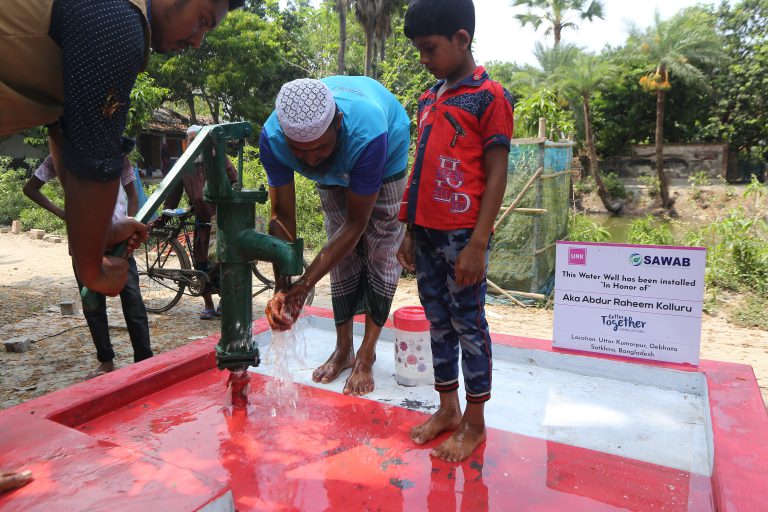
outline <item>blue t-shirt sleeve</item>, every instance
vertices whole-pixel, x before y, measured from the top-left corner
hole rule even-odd
[[[270,145],[269,139],[264,129],[262,130],[259,143],[259,150],[260,160],[265,169],[267,176],[269,186],[274,187],[278,187],[286,185],[293,182],[294,178],[292,169],[280,162],[274,154]]]
[[[365,196],[376,193],[380,190],[387,160],[388,142],[388,134],[385,132],[369,142],[349,172],[350,179],[349,188],[354,193]]]

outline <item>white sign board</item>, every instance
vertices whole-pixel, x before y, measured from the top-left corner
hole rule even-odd
[[[698,365],[699,361],[706,249],[702,248],[608,244],[577,242],[557,242],[553,346],[610,355]]]

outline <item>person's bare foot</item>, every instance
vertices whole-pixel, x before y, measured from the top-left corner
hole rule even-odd
[[[372,373],[372,367],[375,360],[370,362],[364,359],[358,357],[355,361],[352,371],[345,384],[343,394],[359,396],[367,394],[374,390],[374,379]]]
[[[351,350],[341,351],[337,347],[325,363],[314,370],[312,376],[313,381],[325,384],[329,383],[336,379],[344,370],[351,368],[354,363],[354,355]]]
[[[454,430],[460,425],[462,418],[460,409],[450,409],[441,407],[425,422],[419,425],[412,427],[410,431],[410,437],[415,443],[420,445],[432,440],[446,430]]]
[[[2,493],[24,486],[33,480],[33,476],[31,471],[28,470],[20,473],[14,472],[0,472],[0,493]]]
[[[112,360],[108,362],[101,363],[98,367],[88,373],[85,380],[91,379],[104,374],[111,372],[115,370],[115,366]]]
[[[486,438],[486,430],[484,426],[477,426],[463,420],[454,433],[446,440],[431,451],[430,455],[441,459],[448,462],[461,462],[470,456],[478,446],[485,442]]]

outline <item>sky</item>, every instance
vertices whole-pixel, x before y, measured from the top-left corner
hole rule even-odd
[[[475,0],[476,16],[475,42],[473,46],[475,57],[478,63],[484,64],[493,60],[515,62],[519,64],[537,64],[532,50],[536,41],[544,41],[551,45],[553,41],[552,36],[544,37],[544,26],[536,33],[529,24],[522,29],[513,15],[526,12],[526,7],[511,7],[512,0]],[[641,28],[650,27],[654,18],[654,12],[658,9],[662,19],[668,19],[681,9],[701,3],[712,5],[713,1],[681,0],[603,0],[604,20],[596,19],[592,22],[577,20],[578,30],[565,30],[562,35],[562,42],[575,44],[588,50],[598,52],[606,45],[617,46],[624,43],[628,34],[627,24],[632,23]]]
[[[526,7],[512,7],[513,0],[474,0],[476,12],[476,28],[473,48],[476,61],[482,65],[494,60],[514,62],[520,64],[537,64],[533,52],[535,42],[542,41],[551,45],[553,40],[551,36],[545,39],[543,26],[537,33],[529,25],[522,29],[513,15],[526,12]],[[715,1],[711,0],[602,0],[605,20],[585,21],[577,21],[579,30],[565,30],[562,35],[562,42],[575,44],[590,51],[599,52],[606,45],[617,46],[624,43],[628,34],[627,26],[630,22],[641,28],[649,27],[653,23],[654,13],[657,9],[663,19],[667,19],[683,8],[699,4],[719,4],[720,0]],[[321,0],[312,0],[314,5],[318,5]],[[285,6],[286,0],[281,0],[281,4]],[[728,0],[733,5],[735,0]]]

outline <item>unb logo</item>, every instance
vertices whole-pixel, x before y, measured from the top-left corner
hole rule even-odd
[[[636,253],[632,253],[629,258],[629,262],[634,266],[639,266],[643,263],[643,258],[640,254]]]

